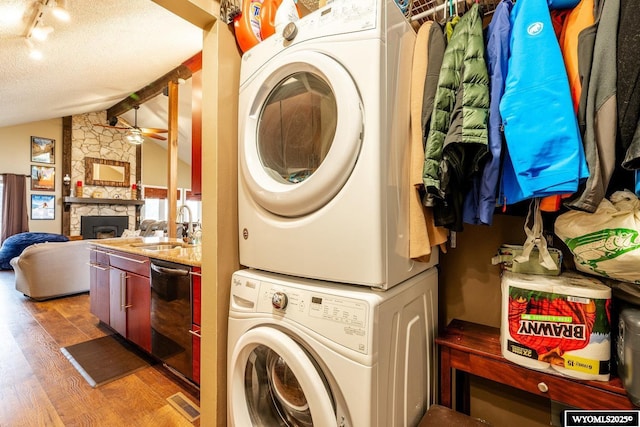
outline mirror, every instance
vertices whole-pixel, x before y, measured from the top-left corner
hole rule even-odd
[[[86,185],[103,186],[129,187],[130,175],[130,163],[121,161],[85,157],[85,181]]]

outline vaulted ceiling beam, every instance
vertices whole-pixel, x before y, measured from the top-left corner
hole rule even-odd
[[[179,78],[186,80],[192,77],[193,72],[199,71],[202,66],[202,53],[200,52],[174,69],[143,88],[131,94],[126,98],[111,107],[107,111],[107,121],[126,112],[136,106],[142,104],[163,92],[167,87],[169,82],[178,82]]]

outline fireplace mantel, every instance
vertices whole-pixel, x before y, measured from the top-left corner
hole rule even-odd
[[[121,205],[144,205],[144,200],[128,199],[106,198],[84,198],[72,197],[66,196],[68,197],[64,197],[64,204],[68,205],[73,204],[98,204]]]

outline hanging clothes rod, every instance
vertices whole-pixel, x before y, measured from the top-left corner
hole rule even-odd
[[[410,17],[411,21],[416,21],[423,18],[430,16],[436,13],[449,7],[449,1],[446,1],[442,4],[425,11],[419,13]],[[464,0],[455,0],[455,4],[466,1]]]

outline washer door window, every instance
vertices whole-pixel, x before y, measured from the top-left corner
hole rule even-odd
[[[229,383],[229,408],[233,426],[275,426],[304,427],[316,425],[336,425],[336,416],[332,395],[323,376],[307,352],[287,335],[273,328],[261,327],[248,332],[241,337],[233,351],[233,369]]]
[[[292,217],[308,214],[320,208],[333,198],[346,182],[355,165],[360,148],[363,128],[362,106],[359,94],[351,77],[339,63],[325,55],[315,52],[297,52],[276,60],[260,74],[268,76],[260,83],[257,77],[252,84],[256,89],[244,89],[253,98],[248,101],[249,112],[241,112],[240,120],[245,120],[246,126],[242,129],[241,170],[250,192],[255,201],[270,212],[283,216]]]

